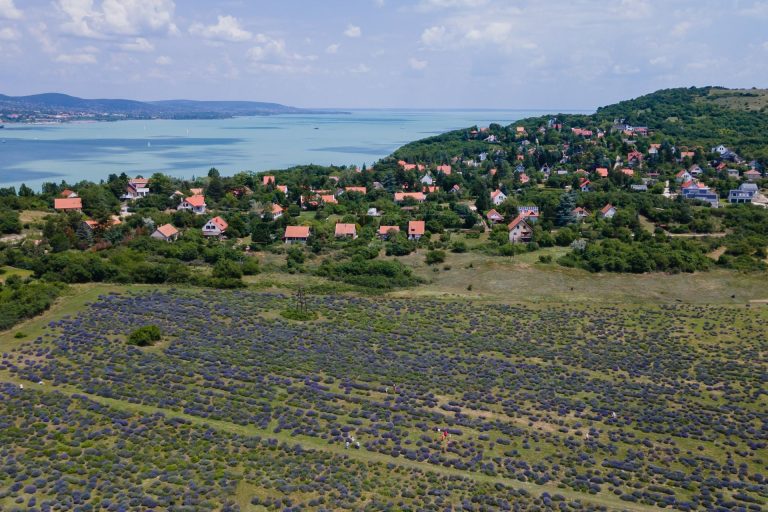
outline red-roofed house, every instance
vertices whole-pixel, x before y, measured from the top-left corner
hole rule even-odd
[[[227,223],[222,217],[216,216],[208,221],[202,228],[202,232],[204,236],[222,236],[226,231],[228,227]]]
[[[344,187],[344,191],[347,192],[354,192],[359,193],[364,195],[368,192],[367,191],[366,187],[362,186],[346,186],[348,187]]]
[[[640,152],[635,150],[627,154],[627,160],[630,164],[635,163],[639,164],[642,163],[643,159],[643,154]]]
[[[383,239],[387,239],[390,237],[390,233],[399,233],[400,229],[399,226],[388,225],[384,225],[379,227],[378,234],[379,238]]]
[[[59,197],[64,198],[74,198],[79,197],[77,193],[69,189],[65,189],[60,192]]]
[[[262,182],[263,186],[267,186],[270,184],[274,184],[275,182],[275,176],[271,175],[264,175],[262,178]]]
[[[331,194],[325,194],[320,196],[320,198],[323,204],[338,204],[338,202],[335,196]]]
[[[152,238],[163,240],[167,242],[171,242],[176,241],[179,235],[179,231],[173,225],[169,224],[164,224],[156,229],[151,235]]]
[[[350,237],[353,239],[357,238],[356,228],[356,224],[346,223],[337,223],[335,226],[335,238],[343,238]]]
[[[487,219],[491,222],[494,223],[498,223],[504,221],[504,217],[494,209],[491,209],[486,215]]]
[[[408,224],[408,238],[411,240],[419,240],[425,233],[425,221],[412,220]]]
[[[604,178],[608,177],[609,171],[608,169],[603,167],[598,167],[600,168],[596,168],[596,173],[599,177]]]
[[[307,226],[287,226],[283,238],[286,244],[299,243],[306,243],[310,234],[310,228]]]
[[[631,177],[632,176],[634,176],[634,170],[629,168],[622,168],[621,171],[624,174]]]
[[[271,209],[271,211],[273,219],[277,219],[281,217],[283,215],[284,209],[278,204],[272,204]]]
[[[452,171],[452,169],[451,165],[444,164],[446,165],[440,165],[436,167],[437,172],[441,172],[446,175],[451,175]]]
[[[191,195],[203,195],[203,188],[190,188],[190,191]]]
[[[497,206],[503,203],[507,198],[507,197],[501,190],[497,189],[495,191],[491,192],[490,196],[492,201],[495,206]]]
[[[54,209],[58,211],[82,211],[82,202],[81,198],[77,197],[75,198],[58,198],[54,199]]]
[[[282,192],[283,194],[287,196],[288,194],[288,189],[287,185],[276,185],[276,190],[278,190]]]
[[[575,218],[580,221],[586,218],[590,215],[589,211],[582,207],[578,207],[574,209],[573,208],[572,213]]]
[[[743,177],[747,180],[751,182],[758,181],[761,177],[761,176],[760,172],[754,169],[752,169],[743,173]]]
[[[509,235],[509,241],[512,243],[526,243],[532,240],[533,231],[523,215],[519,215],[508,225]]]
[[[194,195],[186,198],[178,205],[177,210],[182,210],[182,209],[191,211],[196,214],[204,214],[206,210],[206,205],[204,196],[200,195]]]
[[[615,207],[609,203],[600,210],[600,217],[605,219],[609,219],[613,217],[616,213],[616,211],[617,211]]]
[[[582,192],[589,192],[590,190],[590,182],[587,178],[582,178],[579,183],[579,187]]]
[[[399,203],[404,202],[405,200],[410,198],[419,203],[424,202],[426,198],[425,194],[421,192],[396,192],[394,195],[394,202]]]

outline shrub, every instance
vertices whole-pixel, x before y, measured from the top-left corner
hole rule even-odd
[[[161,332],[159,327],[155,325],[149,325],[140,328],[134,331],[129,335],[128,340],[129,344],[141,347],[151,346],[154,342],[159,341],[162,337]]]
[[[445,261],[445,252],[441,250],[432,250],[427,252],[425,260],[428,265],[432,265],[441,263]]]

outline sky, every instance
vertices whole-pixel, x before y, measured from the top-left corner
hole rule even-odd
[[[716,85],[731,87],[768,87],[768,0],[239,0],[0,0],[0,93],[12,95],[59,92],[90,98],[245,100],[276,102],[301,107],[332,108],[453,108],[588,109],[669,87]]]

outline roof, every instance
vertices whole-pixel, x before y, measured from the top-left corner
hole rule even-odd
[[[423,235],[425,232],[425,221],[421,221],[413,220],[414,221],[409,221],[408,226],[408,235]]]
[[[577,214],[583,214],[588,215],[589,213],[589,211],[582,207],[577,207],[572,210],[572,213]]]
[[[273,215],[278,214],[283,212],[285,210],[278,204],[272,204],[272,206],[271,211]]]
[[[275,181],[275,176],[271,175],[266,175],[262,177],[262,182],[265,186],[271,183],[274,183]]]
[[[388,226],[384,225],[379,227],[379,232],[378,230],[379,235],[385,235],[390,231],[394,231],[399,232],[400,230],[399,226]]]
[[[451,175],[452,169],[451,165],[441,165],[437,166],[436,170],[443,173],[447,175]]]
[[[194,207],[203,207],[206,205],[204,196],[200,195],[194,195],[189,197],[185,198],[185,201],[189,204]]]
[[[422,201],[425,200],[425,195],[421,192],[396,192],[394,195],[394,201],[402,201],[408,198],[414,199],[418,201]]]
[[[628,176],[633,176],[634,174],[634,170],[629,168],[622,168],[621,171],[624,174]]]
[[[602,214],[604,214],[608,213],[611,209],[615,209],[615,207],[611,204],[610,203],[606,205],[600,210]]]
[[[70,196],[75,193],[75,192],[69,189],[65,189],[60,192],[60,197],[64,198],[68,198]]]
[[[491,209],[491,210],[487,212],[486,217],[489,219],[501,219],[504,217],[495,210],[496,209]]]
[[[335,236],[356,236],[356,225],[348,223],[337,223],[335,226]]]
[[[57,210],[82,209],[82,202],[81,198],[77,197],[78,198],[56,198],[54,201],[54,208]]]
[[[190,188],[190,191],[192,195],[202,195],[203,193],[203,188]]]
[[[500,195],[505,195],[501,190],[497,189],[495,191],[491,192],[491,198],[494,199]]]
[[[228,223],[222,218],[219,216],[215,216],[217,217],[214,217],[207,222],[212,223],[214,223],[221,231],[225,231],[228,227]]]
[[[600,167],[596,169],[596,173],[601,177],[607,177],[609,173],[608,169],[603,167]]]
[[[155,230],[164,236],[164,237],[168,238],[178,234],[179,231],[171,224],[164,224]]]
[[[339,203],[334,195],[330,194],[331,195],[321,195],[321,199],[323,203]]]
[[[284,238],[308,238],[310,230],[309,226],[287,226],[285,230]]]
[[[362,194],[366,194],[367,190],[366,187],[362,186],[348,186],[343,189],[347,192],[357,192]]]
[[[530,227],[526,221],[524,215],[518,215],[516,218],[511,221],[508,225],[508,229],[511,230],[521,223],[525,224],[530,230]]]
[[[137,188],[144,188],[148,185],[149,181],[149,179],[143,178],[132,178],[134,179],[130,179],[128,183],[133,186]]]
[[[288,190],[287,185],[276,185],[276,189],[282,192],[287,195],[288,194]]]

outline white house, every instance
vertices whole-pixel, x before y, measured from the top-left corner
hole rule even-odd
[[[430,186],[434,184],[434,179],[430,173],[428,171],[420,180],[420,182],[425,185]]]
[[[491,193],[491,199],[494,205],[497,206],[501,205],[507,198],[507,196],[500,190],[498,189],[492,192]]]
[[[200,195],[195,195],[184,198],[178,206],[176,210],[187,210],[191,211],[196,214],[204,214],[206,210],[206,205],[204,196]]]
[[[172,242],[176,240],[179,235],[179,231],[173,225],[169,224],[164,224],[156,229],[151,235],[152,238],[163,240],[167,242]]]
[[[228,225],[226,221],[220,217],[216,216],[209,220],[202,228],[202,232],[204,236],[214,236],[218,237],[223,235],[227,231]]]
[[[600,215],[602,218],[609,219],[614,217],[616,213],[616,208],[612,205],[609,203],[600,210]]]
[[[533,232],[531,227],[522,215],[518,215],[508,226],[509,234],[509,241],[512,243],[526,243],[531,241]]]

